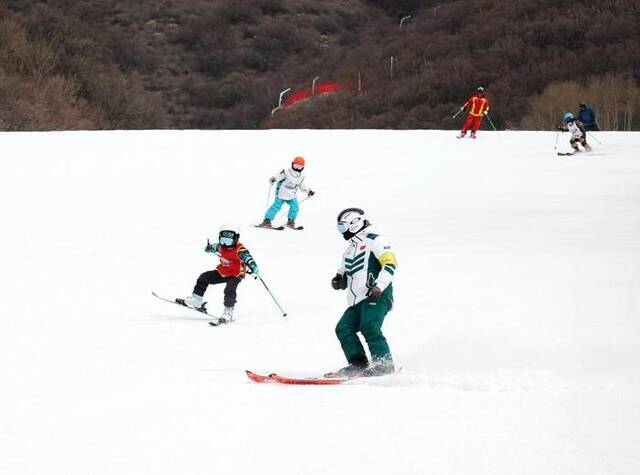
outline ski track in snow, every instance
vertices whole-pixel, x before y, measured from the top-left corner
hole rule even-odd
[[[0,319],[0,474],[95,475],[136,474],[390,474],[448,473],[461,475],[640,474],[640,237],[640,133],[599,133],[594,153],[559,158],[555,153],[570,148],[561,140],[554,151],[555,132],[481,132],[477,140],[455,140],[455,131],[120,131],[112,132],[0,133],[0,203],[0,286],[4,296]],[[359,379],[333,387],[257,384],[248,380],[243,370],[294,376],[316,376],[345,364],[333,329],[346,305],[345,294],[329,288],[346,244],[334,229],[337,212],[351,206],[364,207],[379,233],[388,236],[398,256],[394,307],[383,327],[401,372],[384,378]],[[218,227],[227,222],[241,224],[241,241],[253,252],[265,280],[290,316],[284,319],[260,284],[248,278],[240,286],[235,323],[212,328],[205,317],[151,297],[151,290],[169,298],[189,295],[199,273],[214,267],[217,259],[203,252],[207,238],[216,240]],[[307,158],[307,185],[318,194],[301,205],[302,232],[268,232],[252,227],[264,217],[268,180],[297,154]],[[222,288],[212,286],[205,296],[212,314],[222,312]]]

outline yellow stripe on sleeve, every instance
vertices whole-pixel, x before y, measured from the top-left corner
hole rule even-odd
[[[392,252],[388,251],[384,253],[378,258],[378,260],[382,267],[383,267],[388,264],[395,266],[393,267],[397,267],[397,260],[395,254]]]

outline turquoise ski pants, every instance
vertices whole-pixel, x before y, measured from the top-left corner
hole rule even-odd
[[[299,206],[297,198],[290,200],[283,200],[276,196],[275,200],[271,206],[267,211],[264,217],[272,222],[285,203],[289,206],[288,217],[289,220],[295,220],[298,214]]]

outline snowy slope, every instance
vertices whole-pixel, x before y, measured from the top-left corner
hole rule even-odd
[[[482,133],[478,140],[454,140],[454,132],[293,131],[227,132],[0,133],[0,200],[2,207],[0,230],[0,474],[9,474],[375,474],[635,474],[640,472],[640,319],[640,133],[600,133],[593,154],[558,158],[553,149],[555,133],[512,132]],[[333,329],[346,304],[345,295],[329,288],[345,244],[334,227],[337,212],[348,206],[363,206],[378,230],[393,242],[400,263],[395,282],[396,306],[383,327],[402,372],[392,377],[327,388],[256,385],[245,378],[243,369],[312,375],[344,364]],[[198,315],[152,298],[152,290],[171,297],[189,294],[198,275],[216,264],[202,249],[224,221],[242,224],[242,239],[260,264],[264,277],[291,317],[283,319],[262,287],[249,279],[240,285],[236,324],[212,329]],[[267,198],[267,179],[299,153],[307,158],[307,181],[318,195],[301,205],[302,232],[269,232],[249,227],[262,218]],[[210,310],[221,310],[221,287],[207,291]]]

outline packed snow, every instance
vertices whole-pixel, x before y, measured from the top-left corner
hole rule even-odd
[[[555,152],[569,149],[565,133],[554,150],[555,132],[480,132],[478,140],[455,140],[455,131],[151,131],[133,132],[1,133],[0,201],[2,205],[0,243],[0,473],[9,475],[316,474],[640,474],[640,133],[597,133],[593,153],[559,158]],[[247,380],[244,369],[290,375],[318,375],[346,364],[333,330],[346,305],[346,295],[329,286],[346,244],[335,228],[337,212],[352,205],[364,208],[373,224],[394,246],[399,264],[395,277],[395,306],[383,326],[400,373],[328,387],[257,384]],[[241,225],[241,239],[258,261],[264,279],[289,315],[284,319],[262,285],[248,277],[240,286],[235,323],[213,328],[202,315],[153,298],[151,291],[170,298],[188,296],[199,274],[216,266],[217,257],[203,253],[207,238],[214,240],[222,223]],[[306,184],[318,194],[303,203],[298,220],[304,231],[269,231],[253,228],[267,209],[268,179],[298,155],[306,157]],[[211,312],[222,312],[222,287],[213,287],[205,294]]]

